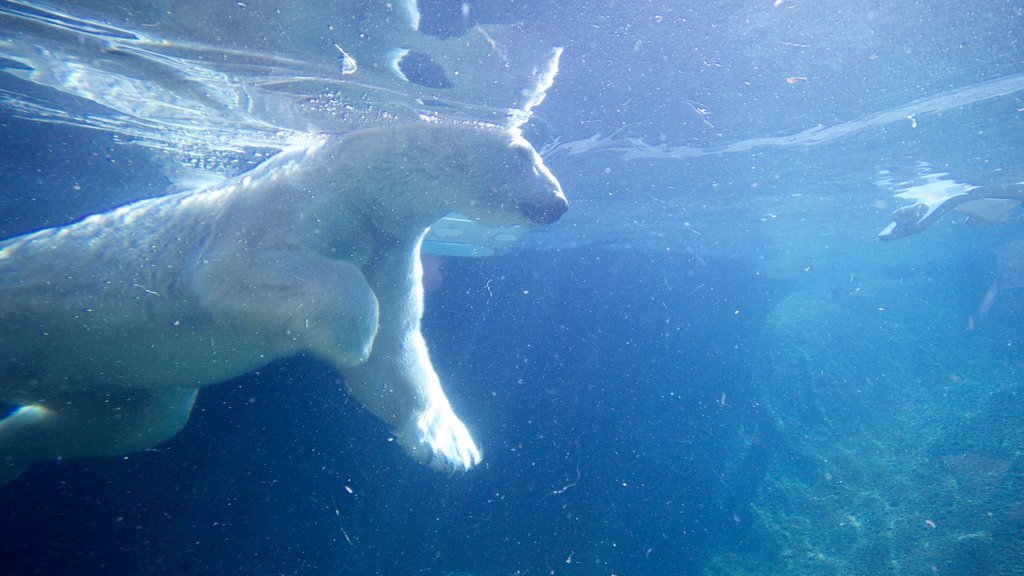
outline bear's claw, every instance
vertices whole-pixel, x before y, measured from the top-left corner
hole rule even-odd
[[[469,470],[481,461],[482,455],[463,422],[456,416],[447,402],[435,404],[422,412],[420,416],[398,435],[398,440],[416,460],[436,470],[444,472],[456,472]]]

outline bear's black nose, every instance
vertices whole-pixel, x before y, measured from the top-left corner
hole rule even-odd
[[[519,211],[531,221],[537,224],[543,225],[552,223],[558,220],[568,209],[568,205],[565,199],[557,196],[550,201],[543,204],[528,203],[524,202],[519,204]]]

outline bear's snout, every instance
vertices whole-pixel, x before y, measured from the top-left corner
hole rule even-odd
[[[559,195],[542,204],[526,202],[519,203],[518,207],[521,213],[525,216],[532,222],[540,225],[544,225],[552,223],[558,220],[568,209],[568,204],[564,197]]]

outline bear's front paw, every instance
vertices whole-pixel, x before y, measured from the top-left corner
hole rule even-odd
[[[465,426],[445,401],[433,405],[425,410],[397,434],[399,442],[416,460],[437,470],[447,472],[464,471],[470,469],[481,461],[482,456]]]

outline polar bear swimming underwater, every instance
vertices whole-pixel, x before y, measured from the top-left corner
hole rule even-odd
[[[423,301],[419,244],[430,224],[455,211],[494,225],[539,225],[556,221],[568,207],[561,188],[532,146],[515,131],[476,123],[424,123],[387,126],[321,138],[311,145],[282,152],[255,169],[214,188],[140,201],[63,227],[45,230],[0,242],[0,400],[20,407],[0,423],[0,483],[9,482],[33,462],[59,458],[117,456],[151,447],[174,436],[188,420],[198,389],[249,372],[275,359],[308,352],[327,361],[341,371],[352,395],[393,429],[400,444],[418,460],[441,470],[470,469],[482,456],[466,428],[452,410],[430,360],[420,329]]]

